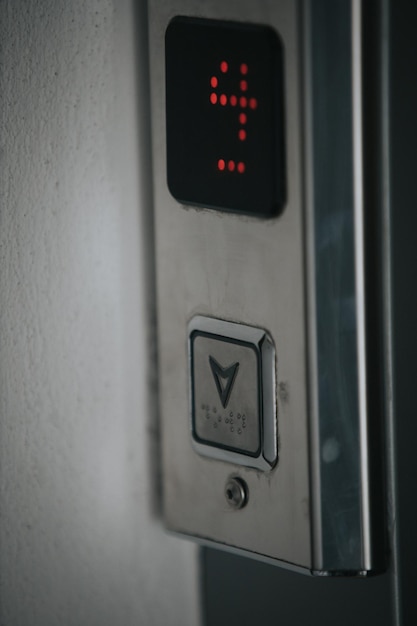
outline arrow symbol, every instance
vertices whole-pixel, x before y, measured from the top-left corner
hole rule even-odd
[[[240,364],[237,362],[225,368],[224,368],[211,356],[209,356],[209,361],[218,393],[224,409],[227,406]]]

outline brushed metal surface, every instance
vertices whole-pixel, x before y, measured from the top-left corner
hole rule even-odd
[[[365,207],[363,193],[364,146],[362,77],[363,53],[362,5],[355,0],[341,0],[330,7],[325,0],[305,2],[305,55],[307,156],[306,161],[306,209],[309,297],[310,385],[311,488],[313,507],[314,569],[323,573],[348,572],[362,575],[382,567],[384,548],[380,539],[385,522],[380,493],[382,480],[379,445],[382,414],[372,418],[379,409],[377,400],[368,387],[368,372],[381,366],[375,357],[375,344],[368,344],[367,309],[374,295],[369,287],[377,279],[366,246],[375,245],[374,240],[365,241],[365,211],[377,219],[377,206]]]
[[[300,69],[299,4],[293,0],[231,1],[150,0],[151,91],[155,214],[160,406],[163,456],[164,512],[166,523],[172,530],[212,540],[311,569],[310,503],[309,496],[307,393],[305,319],[302,184],[302,155]],[[166,169],[164,35],[169,22],[176,14],[271,25],[279,34],[284,45],[285,121],[288,200],[282,215],[271,221],[182,206],[171,197],[166,184]],[[279,425],[279,462],[269,473],[204,457],[194,451],[189,425],[189,387],[187,354],[188,322],[196,315],[211,316],[266,329],[274,340],[278,357],[276,401]],[[232,470],[246,481],[250,494],[248,504],[240,511],[231,511],[224,499],[224,486]]]

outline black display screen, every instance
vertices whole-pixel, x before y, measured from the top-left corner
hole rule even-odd
[[[173,196],[181,203],[266,217],[277,215],[282,210],[285,200],[284,136],[283,127],[283,56],[281,43],[276,33],[269,27],[182,17],[176,17],[169,24],[166,33],[166,111],[167,133],[167,168],[168,186]]]

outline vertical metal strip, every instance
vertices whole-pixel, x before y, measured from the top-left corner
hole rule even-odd
[[[307,313],[308,359],[309,400],[310,474],[312,539],[312,561],[314,570],[321,570],[323,565],[322,516],[321,505],[322,499],[320,469],[320,445],[319,404],[317,360],[318,351],[317,336],[316,270],[315,253],[314,200],[313,147],[313,94],[311,24],[311,0],[304,0],[302,8],[302,28],[304,45],[303,56],[303,85],[304,99],[305,175],[305,231],[304,235],[306,251],[306,270],[307,284],[306,291]]]
[[[363,561],[364,569],[371,570],[370,524],[369,461],[368,447],[369,443],[367,412],[367,383],[366,360],[365,312],[365,262],[364,239],[364,203],[363,170],[363,124],[362,101],[362,23],[361,0],[352,0],[352,74],[353,148],[354,210],[355,252],[355,277],[357,332],[358,390],[359,425],[362,522]]]
[[[394,626],[400,626],[402,622],[402,614],[400,600],[399,561],[399,548],[398,527],[395,523],[396,513],[398,509],[397,499],[395,462],[396,438],[394,423],[394,413],[393,336],[393,305],[391,231],[391,203],[390,114],[390,41],[389,0],[381,0],[381,83],[382,157],[382,248],[384,339],[384,366],[386,421],[388,502],[389,530],[391,545],[392,588],[394,621]]]

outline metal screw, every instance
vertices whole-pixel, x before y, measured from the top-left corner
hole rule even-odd
[[[248,492],[246,483],[242,479],[238,477],[230,477],[227,481],[225,487],[225,491],[224,491],[226,499],[230,507],[236,510],[243,508],[246,504],[248,499]]]

